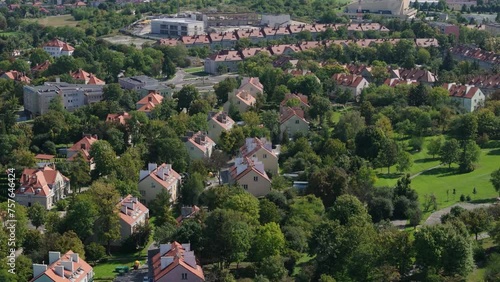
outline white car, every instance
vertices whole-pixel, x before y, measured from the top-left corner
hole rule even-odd
[[[149,282],[149,280],[148,276],[144,276],[143,278],[143,282]]]

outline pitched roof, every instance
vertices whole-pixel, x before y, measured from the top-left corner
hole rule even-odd
[[[338,73],[333,75],[332,79],[339,85],[347,87],[357,87],[364,81],[366,81],[362,76],[350,74]]]
[[[267,37],[268,36],[285,35],[289,35],[291,34],[288,28],[286,27],[270,28],[272,27],[266,27],[262,29],[262,33]]]
[[[170,244],[170,250],[163,254],[161,252],[162,249],[160,245],[160,252],[154,256],[151,260],[151,264],[153,269],[154,280],[158,281],[167,274],[174,269],[180,266],[181,267],[203,280],[205,279],[203,271],[200,265],[194,260],[195,265],[193,266],[187,263],[185,255],[194,256],[194,255],[191,251],[187,251],[184,246],[175,241]],[[163,257],[172,257],[172,260],[166,267],[162,269],[161,258]]]
[[[321,48],[325,46],[324,45],[321,41],[306,41],[299,43],[298,47],[299,47],[301,51],[305,51],[311,49],[317,48]]]
[[[208,57],[209,59],[217,62],[228,61],[241,61],[244,59],[243,58],[239,52],[234,50],[223,50],[219,52]]]
[[[50,160],[56,157],[54,156],[56,155],[42,154],[37,154],[35,157],[35,159],[44,160]]]
[[[240,155],[243,157],[252,157],[255,153],[261,149],[265,150],[270,154],[276,157],[276,156],[272,149],[272,143],[268,141],[264,138],[259,138],[256,137],[252,138],[247,138],[245,141],[245,145],[243,145],[240,149]]]
[[[347,64],[342,66],[351,74],[357,75],[361,75],[366,71],[370,73],[372,68],[369,66],[362,64]]]
[[[303,110],[299,107],[290,107],[286,106],[281,108],[280,119],[280,124],[282,124],[284,123],[294,116],[296,116],[300,118],[302,120],[307,123],[310,123],[305,119],[305,115],[304,110]]]
[[[208,36],[206,35],[195,35],[191,36],[182,36],[180,41],[184,44],[186,45],[203,44],[210,44],[210,40]]]
[[[194,205],[191,207],[182,207],[181,210],[181,215],[179,215],[176,219],[177,223],[180,224],[183,220],[194,217],[200,210],[200,209],[198,206]]]
[[[416,38],[415,41],[416,46],[419,47],[429,47],[433,46],[434,47],[439,47],[439,43],[438,43],[437,39],[433,38]]]
[[[474,85],[480,88],[493,89],[499,89],[500,87],[500,74],[495,74],[493,75],[482,75],[474,77],[472,77],[467,84]]]
[[[55,179],[59,173],[63,179],[68,179],[58,171],[53,168],[49,165],[46,165],[40,168],[32,169],[28,168],[24,169],[21,175],[19,188],[16,190],[16,194],[33,194],[41,196],[49,196],[51,193],[51,188],[55,183]],[[45,158],[50,155],[41,155]]]
[[[268,49],[263,47],[253,47],[251,48],[245,48],[241,50],[240,51],[242,58],[244,59],[255,56],[257,54],[261,52],[262,52],[266,53],[270,55],[270,53]]]
[[[155,180],[158,183],[167,189],[169,188],[175,183],[181,180],[181,176],[174,170],[171,168],[171,164],[169,164],[163,163],[163,164],[150,171],[149,172],[148,176]],[[139,181],[140,182],[147,178],[146,176]]]
[[[226,112],[219,111],[221,112],[213,113],[214,112],[208,114],[208,119],[213,121],[221,127],[226,130],[229,130],[234,126],[235,122],[231,117],[230,118]]]
[[[146,112],[150,112],[155,106],[161,104],[164,98],[160,95],[155,92],[151,92],[135,104],[139,107],[138,111]]]
[[[240,90],[236,93],[235,97],[242,102],[247,105],[250,106],[254,105],[256,102],[256,101],[255,97],[254,97],[246,91],[244,90]]]
[[[429,83],[433,83],[437,80],[435,75],[431,72],[427,70],[415,69],[391,69],[392,73],[397,77],[395,78],[400,78],[404,80],[412,80],[420,82]]]
[[[109,114],[108,114],[106,118],[106,122],[117,122],[123,125],[127,122],[125,121],[132,117],[131,116],[130,114],[126,112],[121,112],[123,113]]]
[[[263,38],[264,36],[264,34],[261,29],[238,29],[240,30],[236,30],[235,33],[238,39],[247,38]]]
[[[263,92],[264,88],[264,87],[260,82],[259,78],[257,77],[251,77],[247,78],[243,78],[242,82],[239,88],[240,89],[246,86],[246,85],[250,85],[256,88],[258,91]]]
[[[179,43],[179,39],[177,38],[162,38],[157,41],[157,45],[174,46],[175,46]]]
[[[63,51],[74,51],[74,47],[73,47],[67,43],[57,39],[54,39],[46,43],[43,47],[58,47],[62,48]]]
[[[500,54],[496,54],[496,53],[484,50],[480,48],[476,48],[463,45],[460,45],[453,47],[449,50],[454,54],[459,55],[477,60],[483,61],[492,64],[500,64]]]
[[[469,85],[458,85],[454,83],[447,83],[443,84],[443,87],[449,91],[449,93],[450,97],[472,99],[480,89],[477,87]]]
[[[210,147],[214,147],[216,143],[205,134],[200,131],[199,131],[190,136],[188,136],[186,141],[195,146],[204,153],[208,151]]]
[[[73,251],[69,250],[67,253],[62,255],[60,259],[47,266],[47,270],[30,280],[30,282],[36,281],[40,277],[44,276],[49,277],[50,281],[57,282],[82,281],[86,277],[88,273],[92,272],[93,269],[87,262],[80,258]],[[67,262],[71,262],[71,266],[73,270],[73,272],[66,268],[66,265],[64,268],[63,277],[55,271],[57,266],[63,266],[63,263],[67,264]],[[76,273],[80,279],[69,278]],[[75,260],[75,254],[79,258]]]
[[[70,72],[70,76],[74,79],[77,80],[81,80],[85,82],[85,84],[96,85],[103,85],[106,83],[93,75],[95,74],[89,73],[80,68],[76,71],[74,72]]]
[[[97,136],[93,136],[87,135],[82,138],[82,139],[75,143],[72,147],[68,149],[68,151],[79,152],[77,151],[82,152],[83,156],[89,161],[91,160],[89,153],[91,147],[94,142],[98,141]],[[72,160],[78,155],[76,154],[71,157],[68,159]]]
[[[273,55],[282,55],[287,49],[292,51],[293,52],[300,52],[301,50],[299,46],[295,44],[283,44],[281,45],[274,45],[269,47],[269,49]]]
[[[231,176],[231,178],[237,181],[247,174],[252,171],[256,173],[261,176],[268,181],[270,180],[267,174],[264,169],[264,165],[259,161],[256,158],[244,157],[242,158],[237,158],[234,165],[230,168],[229,172]]]
[[[287,102],[290,100],[294,99],[298,99],[300,102],[300,106],[309,107],[308,100],[308,96],[301,94],[286,94],[284,99],[280,104],[280,106],[286,106]]]
[[[31,80],[30,79],[30,78],[26,76],[23,72],[20,72],[15,70],[11,70],[7,72],[6,72],[1,76],[9,79],[21,82],[27,83],[29,84]]]
[[[149,212],[149,209],[142,204],[138,199],[129,194],[118,203],[117,205],[120,211],[119,212],[120,219],[127,224],[131,226],[145,214]]]
[[[47,70],[50,65],[51,64],[49,60],[46,60],[46,61],[40,64],[38,64],[31,68],[31,70],[32,72],[43,71]]]
[[[414,80],[397,78],[389,78],[384,81],[384,84],[390,86],[390,87],[394,87],[401,84],[402,85],[410,85],[410,84],[414,85],[418,84],[418,82]]]

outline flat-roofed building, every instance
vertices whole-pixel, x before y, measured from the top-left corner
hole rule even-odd
[[[205,29],[204,21],[199,21],[187,18],[161,18],[159,19],[155,19],[151,21],[151,33],[156,34],[161,34],[171,36],[190,36],[194,35],[203,34]]]

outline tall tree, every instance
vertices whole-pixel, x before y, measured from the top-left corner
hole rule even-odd
[[[47,211],[45,207],[38,203],[36,203],[28,209],[28,216],[31,221],[31,222],[36,229],[42,225],[45,224],[47,213]]]
[[[253,242],[253,256],[256,261],[261,261],[265,258],[276,255],[280,255],[283,250],[285,246],[285,238],[278,224],[273,222],[270,222],[258,228],[256,234],[255,238]]]
[[[111,174],[116,164],[116,154],[113,149],[109,142],[103,140],[99,140],[91,145],[89,154],[93,159],[95,163],[95,171],[98,175],[105,176]]]
[[[192,85],[184,85],[180,91],[174,94],[174,98],[178,98],[177,109],[178,111],[182,111],[184,109],[189,109],[191,105],[191,103],[199,98],[199,93],[197,89]]]
[[[454,163],[458,162],[460,154],[460,146],[457,140],[455,139],[450,139],[444,143],[440,151],[440,158],[442,163],[447,164],[450,168],[452,163]]]
[[[366,159],[372,161],[376,159],[381,149],[384,138],[383,132],[379,129],[373,126],[371,126],[364,129],[357,134],[355,139],[356,151],[357,155]]]
[[[317,197],[321,198],[325,207],[330,207],[340,195],[346,193],[348,182],[348,176],[344,169],[333,166],[335,167],[332,167],[316,171],[310,175],[309,180],[309,184],[306,191],[309,194],[313,194]]]
[[[191,174],[187,180],[183,184],[181,190],[181,200],[184,205],[198,205],[200,195],[204,190],[203,176],[196,172]]]
[[[500,168],[491,173],[490,180],[494,188],[499,194],[500,197]]]
[[[84,243],[87,243],[89,238],[94,234],[94,224],[97,218],[98,214],[98,208],[92,198],[89,194],[81,194],[73,197],[68,208],[66,216],[64,219],[64,226],[66,230],[73,230]]]
[[[225,79],[214,86],[214,90],[217,97],[217,104],[219,105],[223,105],[224,103],[228,101],[228,94],[238,87],[238,81],[234,78],[230,77]]]
[[[397,144],[394,140],[386,138],[382,143],[382,145],[378,155],[377,160],[380,164],[382,166],[387,167],[387,172],[389,175],[390,171],[390,167],[396,164],[398,160],[398,156],[402,153]]]

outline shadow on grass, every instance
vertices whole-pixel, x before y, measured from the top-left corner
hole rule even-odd
[[[494,198],[489,198],[485,199],[482,199],[472,200],[468,202],[474,204],[491,203],[495,203],[497,200]]]
[[[436,168],[422,172],[421,175],[440,175],[437,177],[444,177],[452,175],[457,174],[457,169],[455,168],[443,167],[440,167]]]
[[[204,71],[199,71],[195,72],[189,73],[194,76],[204,76],[202,77],[207,76],[210,75]]]
[[[500,155],[500,149],[494,149],[496,150],[491,150],[490,153],[489,151],[487,155]]]
[[[428,158],[424,158],[415,160],[414,163],[424,163],[431,162],[436,160],[438,159],[430,157]]]
[[[376,175],[378,176],[377,177],[381,179],[396,179],[400,178],[403,174],[399,173],[389,173],[391,174],[384,173],[380,173]]]

